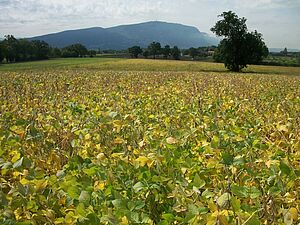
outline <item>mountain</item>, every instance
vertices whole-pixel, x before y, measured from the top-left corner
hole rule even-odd
[[[197,28],[180,24],[155,21],[137,24],[116,26],[117,27],[106,28],[96,27],[76,30],[72,30],[40,36],[29,38],[29,40],[42,40],[48,43],[52,46],[61,48],[74,43],[80,43],[84,45],[89,49],[97,49],[99,48],[103,50],[111,49],[118,50],[126,49],[134,45],[138,45],[142,47],[147,47],[151,42],[155,41],[160,42],[162,46],[167,45],[173,46],[176,45],[180,48],[201,47],[203,46],[218,45],[218,39],[198,30]]]

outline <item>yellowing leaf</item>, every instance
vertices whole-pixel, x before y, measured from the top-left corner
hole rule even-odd
[[[104,153],[100,153],[95,157],[99,160],[104,160],[106,157]]]
[[[91,135],[89,133],[85,135],[84,138],[86,140],[90,140],[91,139]]]
[[[29,182],[27,179],[23,178],[20,180],[20,182],[23,186],[24,185],[28,184]]]
[[[14,155],[11,161],[13,163],[14,163],[19,160],[21,155],[18,151],[14,151]]]
[[[101,191],[105,189],[105,182],[102,182],[96,181],[94,185],[94,188],[97,190],[101,190]]]
[[[278,125],[277,128],[279,131],[288,132],[288,128],[287,125]]]
[[[123,139],[118,137],[118,139],[117,137],[114,141],[114,144],[123,144],[124,142],[124,140]]]
[[[139,147],[142,148],[145,146],[145,141],[143,139],[140,143],[139,141]]]
[[[217,204],[218,204],[220,208],[224,208],[229,204],[231,197],[232,196],[228,193],[224,193],[224,194],[220,196],[217,200]]]
[[[168,144],[176,144],[177,142],[177,140],[176,139],[172,137],[168,137],[166,140]]]
[[[126,216],[124,216],[124,218],[123,216],[120,224],[123,225],[129,225],[129,222]]]
[[[133,152],[135,155],[139,155],[140,153],[141,152],[137,149],[134,149]]]
[[[211,200],[208,202],[208,206],[210,210],[214,212],[218,210],[218,208],[214,202],[212,201],[214,200]]]
[[[296,208],[294,207],[289,209],[289,213],[291,214],[291,218],[296,221],[298,218],[298,212]]]
[[[21,173],[17,171],[15,171],[14,173],[13,171],[13,176],[14,178],[18,177]]]
[[[39,180],[34,183],[36,183],[36,187],[35,185],[37,191],[41,191],[41,190],[45,189],[48,184],[48,180]]]
[[[152,162],[153,161],[145,156],[141,156],[139,157],[135,160],[135,161],[139,163],[139,165],[143,167],[144,166],[147,164]]]

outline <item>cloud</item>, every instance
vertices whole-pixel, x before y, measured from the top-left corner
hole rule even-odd
[[[300,6],[299,1],[295,0],[251,0],[235,0],[235,5],[242,8],[264,8],[274,9],[277,8],[287,8],[291,7]]]
[[[74,21],[84,21],[92,19],[96,19],[107,18],[116,19],[124,17],[149,15],[159,11],[164,11],[161,1],[146,0],[142,1],[136,0],[127,1],[117,0],[89,0],[87,4],[80,0],[4,0],[0,0],[0,11],[1,9],[0,19],[1,23],[11,23],[9,24],[32,22],[40,23],[57,21],[60,22],[66,22],[70,23]]]
[[[86,1],[78,0],[0,0],[0,37],[6,34],[13,34],[19,37],[25,37],[38,35],[70,29],[98,26],[107,27],[115,25],[142,22],[152,20],[158,20],[181,23],[198,27],[200,31],[209,32],[211,28],[219,18],[216,16],[225,11],[232,10],[236,12],[240,17],[246,17],[248,26],[250,30],[256,29],[263,34],[268,44],[275,47],[283,45],[291,46],[300,48],[298,39],[300,35],[300,31],[298,23],[300,20],[300,0],[184,0],[90,0]],[[285,40],[281,37],[285,36]]]

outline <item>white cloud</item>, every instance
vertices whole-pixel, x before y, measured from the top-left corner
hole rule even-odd
[[[46,21],[50,22],[57,21],[65,21],[69,23],[73,21],[82,21],[100,18],[107,18],[116,19],[124,17],[147,15],[159,11],[163,11],[163,9],[161,1],[146,0],[142,1],[136,0],[127,1],[117,0],[90,0],[86,3],[80,0],[23,0],[12,0],[10,1],[6,0],[4,1],[0,1],[0,11],[1,9],[0,19],[1,23],[7,23],[11,24],[25,22],[29,22],[42,23]]]
[[[262,8],[266,9],[267,8],[283,8],[290,7],[299,6],[300,4],[299,0],[234,0],[230,2],[233,2],[235,6],[235,7],[240,8],[252,8],[250,9],[256,8],[260,9]]]
[[[115,25],[142,22],[152,20],[160,20],[181,23],[198,27],[200,31],[209,32],[214,23],[218,20],[218,15],[227,10],[234,10],[239,16],[248,18],[247,23],[250,29],[256,29],[263,34],[268,44],[273,47],[289,46],[300,48],[298,39],[300,32],[298,21],[300,21],[300,0],[190,0],[96,0],[90,0],[86,1],[78,0],[0,0],[0,36],[7,34],[13,34],[20,37],[32,36],[49,33],[70,29],[98,26],[106,27]],[[285,40],[281,37],[284,36]]]

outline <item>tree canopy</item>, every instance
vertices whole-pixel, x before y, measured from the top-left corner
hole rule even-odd
[[[173,58],[173,59],[178,60],[180,59],[180,55],[181,53],[178,47],[176,46],[174,46],[171,50],[171,54]]]
[[[151,55],[152,55],[155,60],[156,56],[160,54],[161,52],[161,44],[158,42],[152,42],[148,47],[150,54]]]
[[[165,59],[166,59],[170,56],[171,52],[171,49],[169,45],[167,45],[162,49],[162,53]]]
[[[62,56],[65,57],[82,57],[88,55],[88,51],[86,47],[84,45],[77,43],[78,44],[73,44],[62,49]]]
[[[31,41],[24,39],[17,39],[12,35],[6,35],[4,40],[0,42],[0,64],[5,58],[7,63],[8,62],[16,62],[25,61],[36,60],[45,59],[49,58],[51,49],[49,45],[45,42],[36,40],[37,41]]]
[[[268,55],[268,49],[265,44],[263,40],[262,35],[255,30],[254,32],[249,32],[246,23],[246,18],[239,18],[233,11],[227,11],[229,12],[224,12],[219,16],[224,18],[217,22],[211,30],[218,36],[223,37],[223,39],[220,43],[218,47],[218,51],[216,52],[215,57],[218,61],[224,62],[226,68],[232,71],[240,71],[248,65],[246,64],[252,64],[259,63],[262,59]]]
[[[138,58],[138,55],[143,53],[143,51],[140,46],[134,46],[128,49],[129,55],[130,53],[132,57],[137,58]]]

